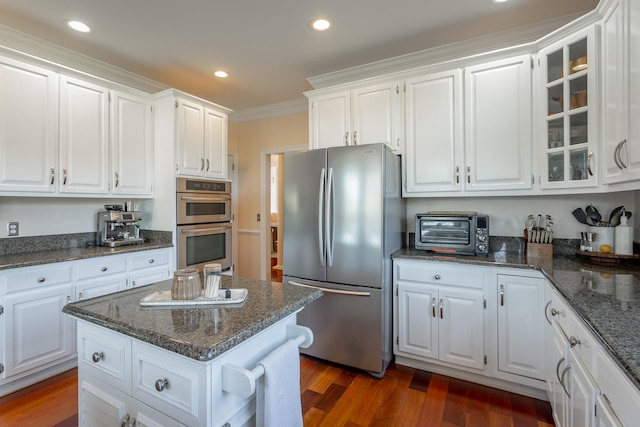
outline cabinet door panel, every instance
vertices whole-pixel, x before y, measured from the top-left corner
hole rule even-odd
[[[351,145],[351,136],[349,133],[351,128],[350,115],[351,106],[350,99],[350,92],[344,92],[339,94],[335,94],[314,98],[310,103],[310,113],[312,116],[310,131],[310,140],[313,148],[324,148],[347,145]]]
[[[440,327],[439,343],[441,360],[478,369],[484,369],[484,321],[483,294],[479,292],[458,291],[447,289],[440,289],[438,306]]]
[[[178,173],[182,175],[195,176],[200,177],[203,173],[205,162],[203,150],[204,132],[204,110],[202,106],[182,100],[177,102],[177,149]]]
[[[498,368],[502,371],[525,376],[536,379],[544,379],[544,347],[540,345],[544,338],[543,304],[544,300],[544,279],[503,275],[498,275],[499,294],[498,309],[498,342],[499,348],[498,359]]]
[[[397,86],[393,84],[391,85],[382,85],[356,90],[353,93],[353,134],[352,138],[354,145],[359,145],[377,143],[384,143],[393,149],[397,149],[395,132],[396,118],[397,113],[395,101],[397,94],[395,93]]]
[[[531,189],[531,156],[532,136],[531,56],[525,55],[514,58],[471,67],[465,69],[465,156],[468,176],[466,190],[517,189]]]
[[[440,73],[412,79],[406,80],[406,115],[407,137],[405,163],[406,193],[414,193],[438,191],[457,191],[461,189],[462,146],[463,142],[462,115],[462,74],[460,70],[453,70],[448,72]]]
[[[99,388],[90,383],[85,381],[81,381],[79,395],[79,407],[83,409],[79,411],[79,426],[94,427],[111,427],[121,425],[125,425],[124,420],[127,415],[127,401],[130,400],[127,396],[115,393],[110,393],[103,387]]]
[[[112,107],[113,177],[113,190],[114,194],[133,195],[148,195],[152,193],[153,151],[152,118],[150,102],[144,97],[122,92],[114,92]]]
[[[50,362],[61,360],[72,355],[74,338],[71,318],[61,312],[73,293],[73,286],[69,284],[62,284],[20,293],[9,294],[5,299],[5,332],[5,372],[3,376],[7,377],[37,368]]]
[[[595,399],[598,393],[598,386],[577,356],[572,349],[570,352],[570,368],[569,373],[565,379],[565,383],[569,384],[569,388],[571,404],[570,419],[569,425],[576,427],[590,427],[595,423],[594,414]]]
[[[227,179],[227,116],[214,110],[206,108],[205,113],[204,149],[205,151],[205,177]]]
[[[56,151],[57,141],[58,105],[57,90],[58,80],[55,73],[0,57],[0,191],[24,191],[53,192],[55,188],[52,182],[57,166],[57,155]]]
[[[437,292],[435,288],[423,285],[411,285],[398,283],[398,331],[399,335],[398,350],[404,352],[431,358],[438,358],[438,336],[437,319],[434,315],[436,310]]]
[[[61,176],[59,184],[61,192],[76,193],[105,193],[109,191],[108,174],[109,160],[108,141],[108,111],[109,95],[107,89],[90,83],[62,76],[60,84],[60,150]]]

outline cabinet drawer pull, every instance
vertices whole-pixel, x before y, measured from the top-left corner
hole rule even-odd
[[[432,299],[432,317],[436,318],[436,299],[434,296]]]
[[[98,363],[99,361],[104,360],[104,353],[102,352],[94,352],[92,356],[92,360],[94,363]]]
[[[114,172],[115,176],[115,187],[118,187],[119,185],[119,174],[118,172]]]
[[[500,285],[500,305],[503,306],[504,306],[504,285]]]
[[[155,389],[159,392],[161,392],[169,388],[169,384],[168,379],[164,378],[166,379],[158,379],[155,383]]]
[[[201,160],[201,164],[200,169],[202,171],[204,170],[205,162],[204,163],[204,158],[199,159]]]
[[[571,336],[569,339],[569,343],[571,347],[575,347],[576,345],[580,345],[581,343],[582,342],[575,337],[576,336]]]
[[[54,168],[50,168],[50,185],[53,185],[55,180],[55,170]]]
[[[460,182],[460,167],[458,164],[456,167],[456,175],[455,173],[456,184],[459,184]]]
[[[39,277],[37,280],[38,283],[44,283],[46,279],[44,278],[46,277]]]
[[[66,185],[67,183],[67,169],[63,169],[63,185]]]
[[[345,134],[345,142],[344,140],[345,145],[349,145],[349,133],[348,130]]]
[[[78,297],[79,300],[83,300],[83,292],[79,292]]]
[[[357,131],[354,131],[353,136],[353,145],[357,145]]]
[[[590,176],[593,176],[593,173],[591,165],[592,164],[593,156],[593,152],[589,152],[587,158],[587,171]]]
[[[571,368],[571,366],[569,365],[567,366],[566,366],[562,373],[560,377],[560,383],[563,389],[567,396],[567,397],[571,398],[571,396],[567,389],[565,384],[564,382],[564,378],[567,373]]]
[[[470,166],[467,166],[467,183],[470,184],[471,182],[471,177]]]
[[[620,149],[618,152],[618,159],[622,167],[623,168],[627,168],[627,166],[624,162],[621,153],[622,153],[622,149],[625,145],[627,142],[626,138],[625,140],[624,139],[620,144]]]
[[[105,266],[103,266],[101,269],[102,272],[105,272],[109,269]]]
[[[440,318],[443,319],[443,301],[444,300],[440,299]]]
[[[126,414],[123,419],[120,427],[127,427],[130,420],[130,415],[128,414]]]
[[[565,358],[563,357],[561,358],[560,358],[557,364],[556,369],[556,375],[558,380],[561,381],[560,376],[559,370],[560,366],[565,360]]]

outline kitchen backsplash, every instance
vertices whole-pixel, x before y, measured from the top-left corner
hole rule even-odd
[[[90,246],[96,244],[96,232],[87,232],[85,233],[78,233],[36,236],[5,238],[0,239],[0,255],[7,255],[48,250],[79,248]],[[150,242],[162,244],[172,244],[172,231],[140,230],[141,234],[144,238],[146,242]]]

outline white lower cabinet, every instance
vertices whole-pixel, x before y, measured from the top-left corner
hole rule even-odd
[[[71,299],[75,291],[71,278],[71,268],[67,265],[62,266],[26,270],[22,273],[13,273],[4,277],[4,294],[2,298],[4,325],[2,333],[4,351],[0,362],[4,368],[0,381],[0,385],[23,377],[74,357],[73,320],[62,313],[62,309]]]
[[[78,321],[78,344],[79,426],[222,426],[250,426],[261,425],[261,421],[256,421],[256,393],[245,398],[223,389],[224,365],[230,364],[238,368],[253,369],[259,361],[288,339],[287,326],[296,323],[296,314],[291,314],[215,358],[208,361],[198,361],[85,321]],[[255,390],[262,389],[264,380],[258,377]]]
[[[526,277],[498,274],[498,356],[498,369],[501,371],[532,378],[540,380],[544,380],[544,347],[539,344],[544,341],[544,327],[540,314],[543,310],[545,282],[543,278]]]
[[[0,272],[0,331],[0,396],[7,394],[58,373],[75,365],[75,321],[61,311],[70,302],[99,296],[133,287],[168,279],[170,275],[170,248],[75,261],[13,269]]]
[[[603,347],[559,294],[549,283],[545,292],[547,303],[545,309],[547,324],[545,331],[545,344],[548,353],[546,372],[548,397],[551,403],[556,427],[576,427],[633,426],[637,425],[640,405],[640,391],[620,369]]]
[[[397,328],[396,354],[425,360],[434,359],[454,365],[480,370],[484,369],[485,344],[484,333],[484,280],[482,274],[476,274],[470,270],[453,269],[449,267],[410,261],[395,261],[394,275],[397,292],[396,310]]]

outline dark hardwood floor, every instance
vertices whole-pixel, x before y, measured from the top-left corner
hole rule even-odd
[[[367,374],[331,364],[305,356],[301,356],[301,393],[305,427],[325,426],[330,427],[387,426],[498,427],[553,427],[550,403],[443,376],[392,364],[383,379],[379,380]],[[77,427],[77,371],[74,369],[30,387],[0,398],[0,426],[7,427],[29,426],[40,427]]]

